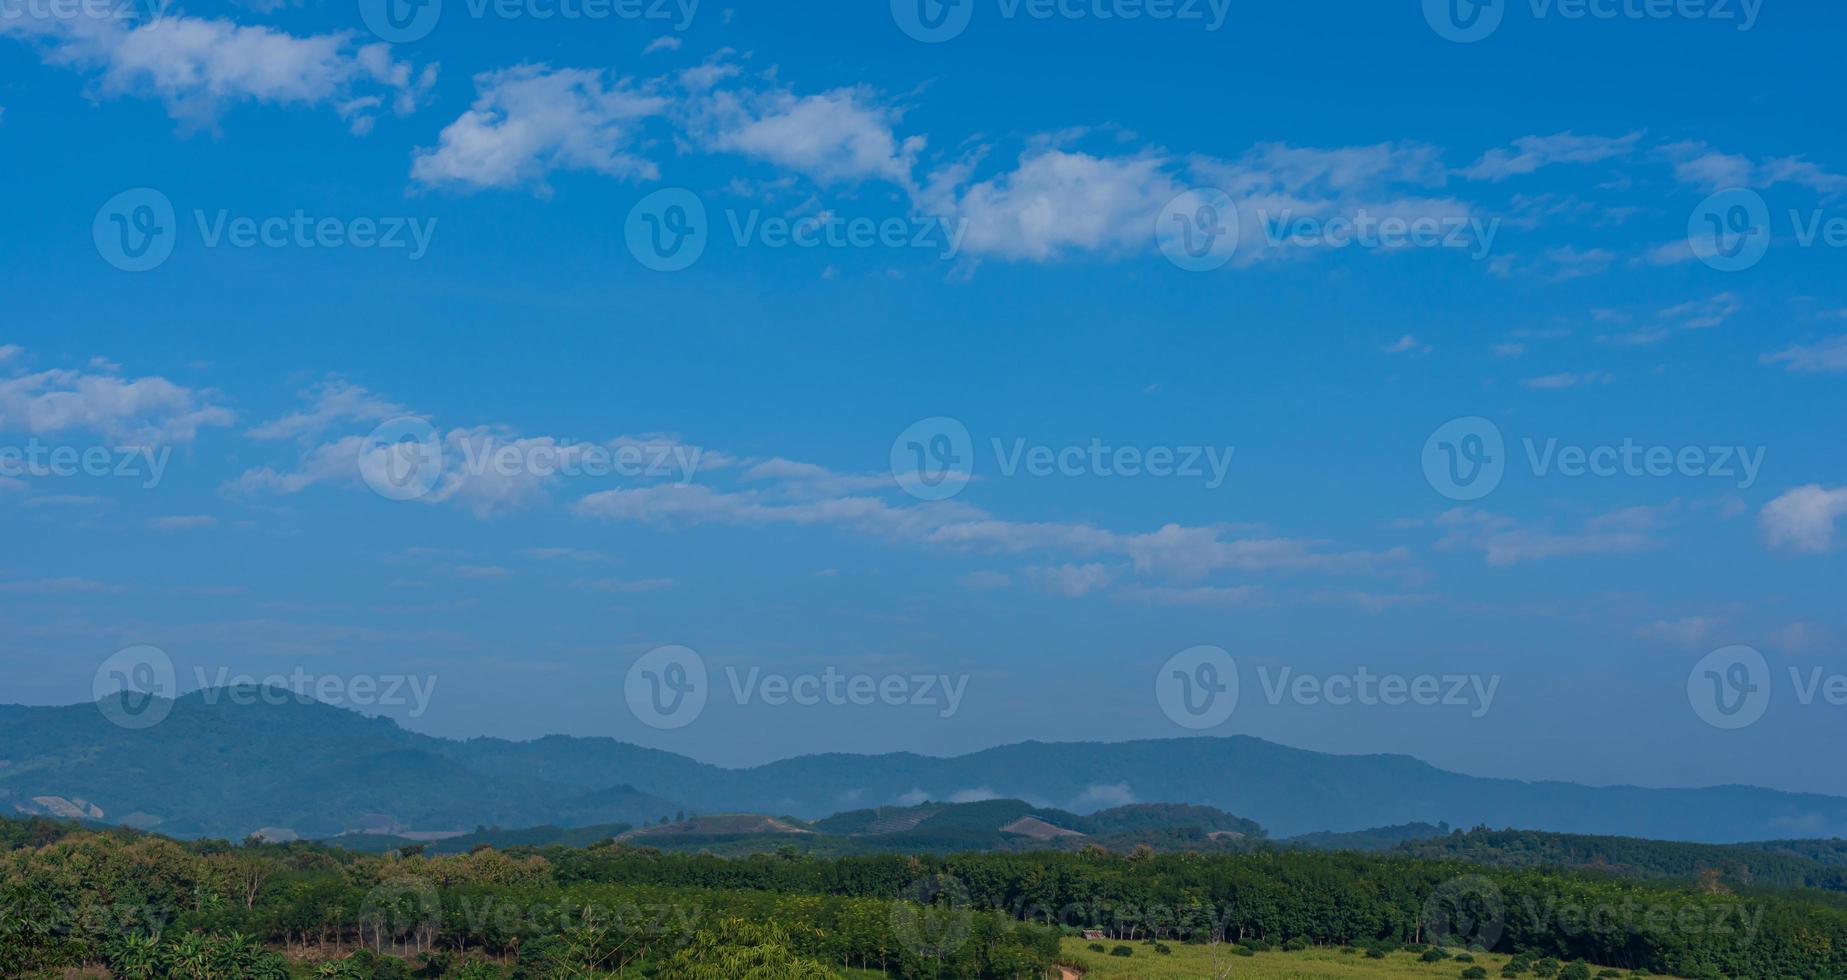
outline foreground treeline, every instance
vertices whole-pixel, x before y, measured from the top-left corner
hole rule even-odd
[[[1847,892],[1847,841],[1785,841],[1730,845],[1715,845],[1657,841],[1631,838],[1478,828],[1396,845],[1397,852],[1414,857],[1457,860],[1498,867],[1560,867],[1600,869],[1618,875],[1676,878],[1691,884],[1713,879],[1738,887],[1781,888],[1810,888]]]
[[[530,978],[605,976],[801,980],[851,965],[903,977],[1041,978],[1057,955],[1059,934],[1074,929],[1100,929],[1114,939],[1297,947],[1306,944],[1376,949],[1416,944],[1482,948],[1688,977],[1811,978],[1847,976],[1847,911],[1793,893],[1749,896],[1531,869],[1487,869],[1455,862],[1352,854],[1124,855],[1101,852],[822,859],[783,854],[731,860],[616,847],[483,850],[459,856],[359,855],[307,844],[243,845],[0,824],[0,977],[91,963],[128,977],[432,976]]]

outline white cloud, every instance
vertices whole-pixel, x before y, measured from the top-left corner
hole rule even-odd
[[[1788,491],[1766,505],[1759,515],[1760,527],[1768,544],[1774,549],[1805,553],[1823,553],[1833,549],[1835,521],[1847,512],[1847,487],[1829,490],[1815,483]]]
[[[214,527],[218,522],[215,517],[208,515],[173,515],[153,518],[148,524],[152,529],[163,531],[181,531]]]
[[[96,87],[104,95],[146,95],[161,99],[172,116],[190,126],[212,125],[228,105],[245,102],[293,106],[332,105],[358,133],[372,125],[372,110],[389,99],[398,114],[410,113],[435,82],[435,65],[416,72],[410,64],[394,60],[386,43],[355,46],[349,33],[299,37],[265,27],[239,25],[232,21],[170,15],[139,23],[89,6],[53,11],[43,5],[14,6],[0,23],[0,35],[10,34],[44,49],[45,61],[97,72]]]
[[[1847,334],[1831,336],[1807,345],[1793,345],[1783,351],[1761,355],[1760,361],[1765,364],[1784,363],[1790,372],[1811,374],[1847,372]]]
[[[1243,608],[1263,604],[1266,600],[1266,594],[1260,586],[1213,587],[1209,586],[1182,587],[1129,585],[1116,591],[1114,595],[1123,600],[1154,606]]]
[[[3,364],[13,359],[22,353],[23,349],[16,345],[0,345],[0,364]]]
[[[969,185],[970,165],[946,168],[933,176],[922,198],[926,210],[967,222],[963,248],[966,254],[1045,262],[1082,252],[1111,252],[1153,248],[1156,217],[1163,204],[1180,192],[1181,186],[1163,172],[1164,161],[1154,156],[1105,157],[1049,148],[1024,154],[1013,170]]]
[[[1631,153],[1642,134],[1637,132],[1620,137],[1579,136],[1568,131],[1547,136],[1527,136],[1515,140],[1512,149],[1498,148],[1489,151],[1461,173],[1470,179],[1500,181],[1513,176],[1529,174],[1541,168],[1556,164],[1597,162]]]
[[[1080,597],[1105,588],[1116,578],[1120,571],[1100,563],[1085,563],[1044,566],[1033,566],[1024,570],[1025,577],[1043,592],[1070,598]]]
[[[659,591],[674,588],[677,582],[671,578],[654,578],[634,580],[621,580],[609,578],[574,580],[571,584],[572,588],[583,590],[617,594],[632,594]]]
[[[880,105],[869,89],[856,86],[801,97],[790,91],[715,91],[694,101],[688,126],[695,138],[710,149],[753,157],[820,182],[851,182],[874,179],[909,187],[915,158],[925,144],[921,136],[900,140],[893,132],[897,111]]]
[[[192,442],[201,428],[230,425],[235,417],[230,410],[212,403],[212,393],[191,389],[158,377],[129,379],[113,374],[94,374],[71,370],[54,370],[0,379],[0,430],[42,435],[79,431],[89,432],[126,443],[142,445]]]
[[[647,44],[643,50],[643,54],[651,54],[661,51],[678,51],[682,46],[683,42],[678,36],[664,35],[654,39]]]
[[[1431,353],[1434,349],[1429,345],[1423,344],[1412,335],[1406,334],[1393,343],[1384,347],[1384,351],[1391,354],[1410,353],[1421,355]]]
[[[1437,547],[1447,549],[1467,548],[1482,551],[1490,566],[1503,566],[1558,557],[1634,553],[1659,547],[1660,542],[1653,533],[1657,522],[1655,512],[1642,506],[1617,510],[1587,521],[1574,531],[1555,531],[1545,527],[1524,526],[1513,518],[1460,507],[1438,516],[1436,524],[1447,531]]]
[[[1721,623],[1718,619],[1701,616],[1690,616],[1674,619],[1656,620],[1637,629],[1637,635],[1643,638],[1689,647],[1697,646],[1707,643]]]
[[[600,71],[527,64],[475,76],[477,98],[472,107],[442,130],[436,147],[416,150],[411,176],[420,183],[471,188],[532,188],[541,193],[549,192],[546,176],[556,170],[586,170],[621,179],[657,179],[658,166],[637,154],[638,128],[643,120],[665,112],[667,100],[625,80],[608,81]]]
[[[1098,810],[1131,805],[1138,802],[1129,784],[1125,782],[1114,784],[1092,784],[1072,802],[1072,808],[1075,812],[1086,813]]]
[[[365,389],[342,381],[335,380],[324,383],[308,393],[313,399],[313,405],[254,428],[248,433],[251,437],[264,440],[295,438],[319,433],[335,423],[349,421],[375,422],[407,414],[408,409],[374,395]]]
[[[1778,184],[1791,183],[1808,188],[1828,198],[1847,191],[1847,176],[1835,174],[1798,157],[1773,158],[1758,162],[1744,156],[1720,152],[1700,141],[1686,141],[1662,146],[1662,153],[1672,163],[1676,179],[1700,190],[1711,192],[1737,187],[1767,188]]]
[[[1611,383],[1614,379],[1614,375],[1606,371],[1592,371],[1581,373],[1558,373],[1530,378],[1522,382],[1523,386],[1535,390],[1561,390],[1575,387]]]

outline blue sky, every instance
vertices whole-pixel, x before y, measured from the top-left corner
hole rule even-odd
[[[382,705],[415,729],[449,735],[605,734],[732,764],[826,750],[952,753],[1010,741],[1187,735],[1155,693],[1171,656],[1211,644],[1237,661],[1241,700],[1213,734],[1248,733],[1320,750],[1402,752],[1471,773],[1659,785],[1743,783],[1847,794],[1847,771],[1795,746],[1838,746],[1847,711],[1824,693],[1842,671],[1842,374],[1847,371],[1847,147],[1831,118],[1845,14],[1824,4],[1599,4],[1507,3],[1490,35],[1464,44],[1442,4],[1177,6],[1175,17],[1123,19],[1124,3],[968,3],[965,29],[936,43],[907,35],[903,3],[663,7],[541,18],[554,4],[444,1],[428,34],[391,44],[368,31],[383,8],[303,2],[54,5],[8,0],[0,33],[0,171],[16,190],[0,240],[0,447],[145,452],[167,460],[158,480],[17,465],[0,478],[0,702],[84,701],[109,655],[143,643],[165,651],[184,690],[203,675],[435,676],[427,706]],[[739,703],[726,678],[758,673],[965,678],[954,714],[904,705]],[[1323,704],[1264,694],[1284,667],[1294,676],[1494,679],[1492,706]],[[710,670],[710,701],[693,724],[653,728],[625,703],[639,658],[664,645],[692,648]],[[1761,652],[1768,710],[1741,729],[1708,724],[1687,688],[1704,656],[1738,644]],[[415,500],[388,500],[363,479],[391,460],[368,434],[405,417],[426,420],[440,466]],[[901,434],[943,417],[972,478],[948,500],[906,492]],[[1488,430],[1502,439],[1499,485],[1471,500],[1425,470]],[[697,463],[686,470],[542,476],[529,463],[557,448]],[[1222,474],[1103,475],[1089,447],[1208,459],[1230,453]],[[1576,477],[1556,458],[1628,446],[1676,461]],[[646,252],[653,229],[696,229],[697,261],[671,272]],[[782,244],[778,229],[901,229],[894,239]],[[1169,260],[1186,222],[1221,232],[1199,259]],[[1040,476],[1005,459],[1032,446],[1080,463]],[[469,453],[504,446],[522,462],[511,476],[470,469]],[[1387,236],[1347,243],[1353,224]]]

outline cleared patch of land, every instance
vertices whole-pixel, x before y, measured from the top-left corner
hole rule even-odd
[[[1394,952],[1381,959],[1369,959],[1363,953],[1320,948],[1296,952],[1264,952],[1249,956],[1230,956],[1221,948],[1216,954],[1207,946],[1170,943],[1171,954],[1160,954],[1150,945],[1102,940],[1106,953],[1096,953],[1088,948],[1092,941],[1068,938],[1064,941],[1061,962],[1078,964],[1086,980],[1196,980],[1224,977],[1246,980],[1456,980],[1467,966],[1481,966],[1491,978],[1498,978],[1510,956],[1486,953],[1473,954],[1474,963],[1450,960],[1424,964],[1414,953]],[[1135,951],[1131,957],[1113,957],[1106,952],[1118,945],[1128,945]]]

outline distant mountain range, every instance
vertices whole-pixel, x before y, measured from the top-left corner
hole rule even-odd
[[[314,838],[361,830],[386,835],[468,832],[483,826],[520,827],[655,823],[678,812],[779,814],[809,820],[856,809],[1005,797],[1085,815],[1136,801],[1208,806],[1258,823],[1276,838],[1321,831],[1348,832],[1413,823],[1541,828],[1549,831],[1715,842],[1847,835],[1847,799],[1736,786],[1689,789],[1601,787],[1463,776],[1399,755],[1336,755],[1300,750],[1244,736],[1103,743],[1021,743],[946,759],[911,754],[806,756],[746,769],[728,769],[609,739],[554,736],[523,743],[485,738],[457,741],[408,732],[392,722],[312,702],[193,695],[178,700],[166,720],[144,731],[117,727],[92,704],[49,708],[0,706],[0,811],[96,819],[185,836],[239,837],[263,829],[283,829]]]

